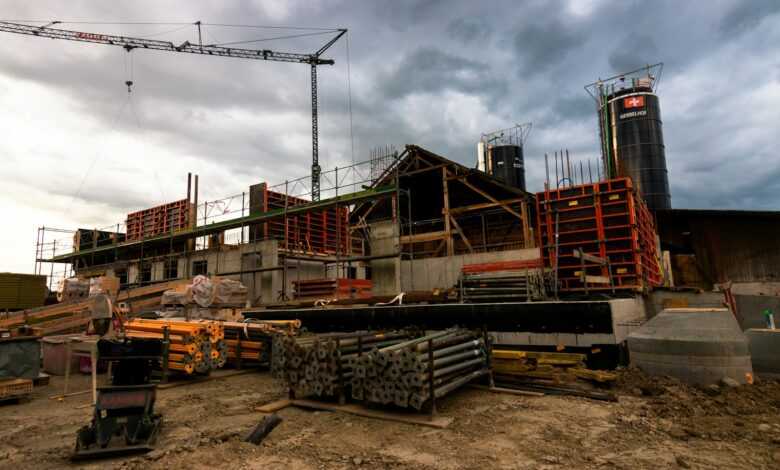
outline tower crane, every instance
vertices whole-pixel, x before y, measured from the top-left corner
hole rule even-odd
[[[313,201],[320,200],[320,176],[321,170],[318,159],[318,106],[317,83],[317,65],[335,65],[334,59],[321,58],[323,54],[346,33],[347,29],[332,29],[334,36],[314,53],[300,53],[282,52],[265,49],[249,49],[203,44],[201,36],[201,21],[192,23],[198,28],[199,44],[193,44],[187,41],[179,45],[166,41],[60,29],[50,27],[62,23],[61,21],[53,21],[44,26],[37,26],[10,22],[0,21],[0,31],[46,38],[119,46],[130,52],[135,49],[143,49],[224,57],[310,64],[311,76],[312,145],[311,186],[311,196]]]

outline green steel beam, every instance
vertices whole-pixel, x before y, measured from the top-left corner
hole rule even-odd
[[[315,201],[305,204],[288,207],[286,211],[282,208],[269,211],[258,214],[249,215],[194,228],[182,230],[175,233],[146,238],[142,240],[136,240],[117,243],[56,256],[50,259],[39,260],[45,262],[65,263],[70,262],[81,256],[121,249],[158,241],[195,238],[249,225],[284,217],[285,213],[289,216],[324,209],[333,205],[350,204],[363,200],[378,198],[396,193],[397,189],[393,184],[375,188],[371,188],[356,192],[319,201]]]

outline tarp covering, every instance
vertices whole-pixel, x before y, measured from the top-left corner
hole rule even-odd
[[[9,339],[0,340],[0,379],[11,378],[21,378],[32,379],[38,377],[40,368],[40,344],[37,338],[30,338],[28,339]]]

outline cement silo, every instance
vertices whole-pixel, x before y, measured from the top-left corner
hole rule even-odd
[[[525,123],[508,129],[504,129],[483,135],[478,145],[478,155],[477,160],[478,168],[483,171],[511,186],[524,190],[526,190],[523,146],[526,139],[531,129],[531,123]]]
[[[630,177],[651,210],[671,208],[671,203],[659,101],[655,91],[663,64],[657,64],[596,82],[585,87],[597,102],[601,145],[604,174],[610,177]]]

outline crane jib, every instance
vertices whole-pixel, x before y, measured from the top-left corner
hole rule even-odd
[[[334,65],[335,60],[321,58],[322,54],[347,33],[346,29],[333,30],[334,36],[315,52],[306,54],[265,50],[232,48],[216,45],[191,44],[188,40],[178,46],[166,41],[118,36],[51,28],[49,26],[62,23],[56,20],[43,26],[37,26],[10,22],[0,21],[0,32],[29,35],[54,39],[96,43],[123,47],[129,52],[136,48],[174,52],[181,52],[201,55],[309,64],[311,68],[312,116],[312,162],[311,173],[312,183],[311,199],[317,202],[320,198],[320,175],[321,171],[318,161],[317,82],[316,65]],[[192,24],[198,27],[199,34],[202,22],[198,21]],[[130,87],[133,82],[124,82]]]

